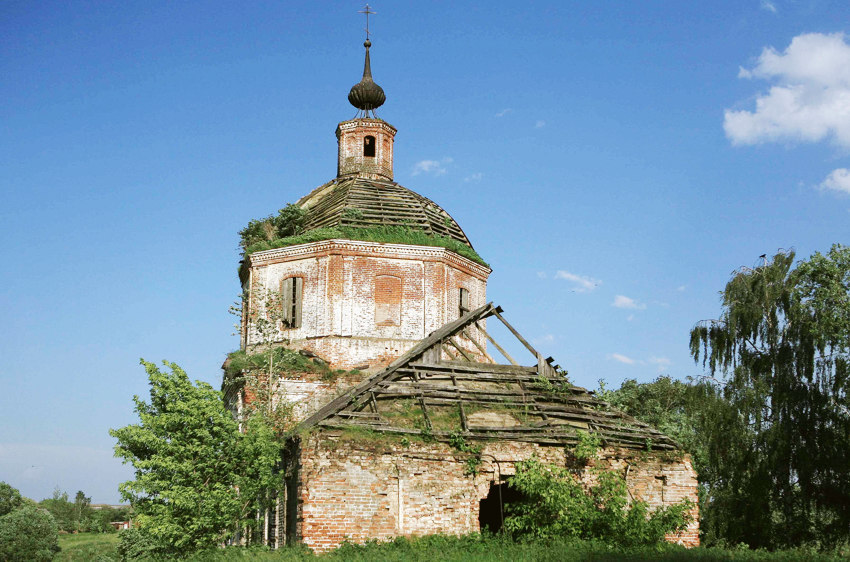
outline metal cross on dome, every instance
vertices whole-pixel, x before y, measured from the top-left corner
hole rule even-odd
[[[372,11],[369,5],[366,4],[363,10],[357,12],[366,15],[366,29],[365,27],[366,34],[366,39],[368,40],[370,39],[369,24],[369,14],[376,14],[376,12]]]

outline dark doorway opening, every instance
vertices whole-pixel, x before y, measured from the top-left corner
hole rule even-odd
[[[491,482],[489,492],[486,498],[479,501],[479,520],[480,528],[482,532],[486,529],[493,534],[497,533],[502,529],[508,505],[518,503],[528,499],[523,493],[509,486],[507,482],[503,482],[499,483]]]

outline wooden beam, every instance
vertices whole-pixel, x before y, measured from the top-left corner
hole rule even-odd
[[[460,399],[460,393],[458,390],[459,406],[462,430],[465,432],[468,431],[468,425],[463,403]],[[452,382],[456,389],[457,387],[457,382],[454,376],[452,376]]]
[[[493,309],[493,313],[511,332],[535,357],[540,357],[540,354],[523,338],[521,334],[510,325],[502,316],[497,309]]]
[[[445,342],[441,344],[441,349],[450,357],[455,360],[458,358],[458,355],[450,350],[445,344]]]
[[[505,349],[500,346],[496,340],[491,337],[480,325],[477,321],[473,323],[485,336],[499,351],[512,365],[519,365],[510,355]]]
[[[485,348],[476,341],[470,334],[466,328],[462,329],[462,333],[468,340],[472,342],[475,346],[484,356],[487,359],[492,363],[495,364],[496,362],[487,352]]]
[[[474,359],[461,348],[455,341],[453,337],[449,337],[446,341],[450,344],[461,353],[461,354],[467,361],[475,363]]]

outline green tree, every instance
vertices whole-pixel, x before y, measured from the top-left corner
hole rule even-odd
[[[14,510],[22,506],[23,502],[22,498],[18,490],[14,488],[5,482],[0,481],[0,516],[5,515]]]
[[[75,507],[73,503],[69,501],[69,497],[67,493],[62,491],[57,486],[53,492],[52,497],[43,500],[38,504],[52,514],[59,530],[67,532],[72,532],[77,530],[75,515]]]
[[[280,457],[279,447],[271,437],[271,431],[258,419],[249,425],[247,434],[240,432],[236,421],[224,406],[220,392],[200,380],[192,384],[183,370],[174,363],[164,363],[170,370],[162,372],[154,364],[142,361],[150,380],[150,403],[134,396],[135,408],[141,422],[109,432],[117,440],[116,455],[135,466],[135,479],[121,484],[120,489],[123,498],[131,502],[141,532],[156,545],[157,553],[166,556],[182,556],[197,550],[214,547],[229,538],[243,520],[280,487],[280,475],[273,470]]]
[[[58,530],[55,520],[47,510],[31,505],[25,505],[0,517],[0,560],[7,561],[27,561],[38,562],[51,560],[59,550],[58,541]]]
[[[706,428],[710,433],[707,463],[715,472],[709,499],[719,525],[716,535],[754,546],[774,547],[806,543],[830,547],[850,540],[850,410],[848,406],[850,347],[850,248],[835,244],[827,255],[817,254],[794,266],[794,252],[781,252],[756,267],[736,270],[722,293],[722,312],[719,319],[700,323],[691,331],[691,354],[715,375],[723,378],[703,390],[721,397],[729,407],[706,417]]]

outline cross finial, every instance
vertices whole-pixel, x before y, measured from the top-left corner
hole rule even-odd
[[[368,40],[370,39],[369,24],[369,14],[376,14],[376,12],[372,11],[369,5],[367,3],[362,11],[357,12],[366,15],[366,29],[365,27],[366,35],[366,39]]]

